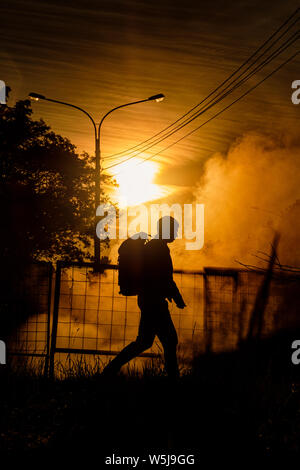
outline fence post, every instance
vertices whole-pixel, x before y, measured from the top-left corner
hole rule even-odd
[[[44,374],[46,378],[48,375],[49,368],[50,346],[50,330],[51,310],[52,288],[52,283],[53,269],[52,262],[48,263],[49,269],[49,276],[48,291],[47,320],[47,331],[46,352],[45,363]]]
[[[55,289],[54,296],[53,320],[52,327],[51,339],[50,356],[50,361],[49,374],[50,378],[54,378],[54,360],[56,347],[57,329],[58,321],[59,303],[60,295],[61,273],[61,268],[62,266],[59,260],[56,265]]]
[[[210,301],[209,296],[209,289],[208,285],[209,283],[207,277],[208,275],[204,267],[203,279],[204,283],[204,307],[203,311],[204,317],[204,329],[205,353],[210,353],[211,349],[211,344],[212,340],[211,333],[211,325],[210,325],[208,320],[210,319],[208,318],[209,312],[209,305]]]

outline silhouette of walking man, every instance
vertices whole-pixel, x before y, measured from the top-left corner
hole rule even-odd
[[[158,232],[156,236],[145,245],[144,254],[144,270],[142,287],[138,296],[138,303],[141,313],[138,335],[135,341],[126,346],[106,367],[103,372],[104,376],[117,373],[123,365],[143,352],[151,347],[157,334],[164,350],[165,368],[169,377],[174,378],[179,377],[179,373],[177,361],[176,351],[178,340],[176,331],[169,312],[167,299],[171,302],[173,299],[178,308],[182,309],[186,306],[180,293],[173,279],[173,267],[168,244],[174,241],[178,233],[179,224],[172,216],[166,216],[159,219],[157,226]]]

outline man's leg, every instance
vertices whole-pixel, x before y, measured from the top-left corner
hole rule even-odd
[[[145,315],[141,311],[141,317],[139,327],[138,335],[135,341],[132,342],[123,349],[104,369],[104,373],[117,373],[122,366],[152,346],[155,336],[155,334],[151,319],[149,316]]]
[[[165,366],[166,371],[169,377],[174,378],[179,378],[179,372],[176,353],[178,341],[177,333],[175,328],[168,308],[168,304],[166,300],[164,300],[161,305],[160,316],[158,320],[158,325],[156,329],[156,333],[164,348]]]

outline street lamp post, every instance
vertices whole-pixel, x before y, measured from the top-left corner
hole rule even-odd
[[[100,177],[101,173],[101,160],[100,137],[100,133],[102,124],[105,118],[114,111],[118,109],[132,105],[141,103],[149,101],[154,101],[159,102],[164,99],[164,94],[157,94],[145,99],[127,103],[116,107],[107,112],[102,118],[98,126],[98,128],[92,116],[86,111],[80,107],[66,102],[61,101],[48,98],[43,95],[33,92],[29,94],[30,98],[35,101],[43,100],[71,107],[76,109],[82,112],[89,118],[92,123],[94,131],[95,147],[95,219],[94,242],[94,259],[96,268],[99,268],[100,262],[100,239],[97,237],[96,230],[97,221],[96,216],[96,210],[100,203],[100,185],[101,181]]]

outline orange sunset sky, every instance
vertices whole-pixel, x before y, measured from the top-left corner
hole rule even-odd
[[[38,1],[13,0],[0,3],[0,76],[12,89],[9,106],[33,91],[83,107],[98,121],[110,109],[121,104],[145,98],[157,93],[164,93],[166,97],[162,103],[148,102],[116,111],[103,123],[101,145],[103,169],[123,161],[109,156],[127,149],[151,137],[173,122],[203,99],[251,55],[298,7],[298,1],[247,0],[238,2],[153,0],[82,1],[78,0],[60,2],[56,0]],[[207,216],[212,232],[208,232],[205,259],[195,265],[219,261],[230,265],[236,253],[222,259],[216,247],[220,231],[224,230],[229,238],[224,237],[233,246],[237,240],[246,238],[237,253],[242,259],[248,250],[247,243],[262,226],[278,227],[278,218],[300,198],[298,190],[299,152],[299,107],[291,102],[291,83],[300,77],[300,55],[242,100],[191,136],[166,150],[162,150],[218,112],[299,49],[299,41],[241,88],[228,97],[221,103],[168,139],[140,155],[139,159],[149,158],[153,153],[162,152],[145,163],[140,183],[152,185],[146,200],[167,197],[167,201],[188,203],[196,199],[207,204]],[[34,118],[42,118],[58,133],[69,138],[81,151],[94,152],[92,125],[83,114],[69,108],[45,102],[33,103]],[[247,207],[247,216],[235,230],[234,240],[229,236],[233,221],[242,220]],[[280,175],[291,182],[289,188],[277,188]],[[271,194],[267,197],[257,194],[267,184]],[[106,170],[112,174],[120,173],[122,165]],[[279,227],[289,230],[290,216]],[[269,234],[261,234],[262,246],[269,238]],[[249,246],[254,250],[261,245],[257,240]],[[271,169],[268,181],[263,180],[267,168]],[[237,205],[232,211],[229,206],[236,197]],[[210,243],[214,245],[216,256],[210,253]],[[241,141],[240,153],[233,149]],[[250,192],[246,195],[244,190],[249,183]],[[278,161],[287,161],[282,169]],[[286,154],[279,154],[284,146]]]

